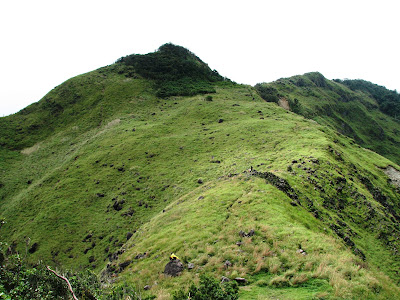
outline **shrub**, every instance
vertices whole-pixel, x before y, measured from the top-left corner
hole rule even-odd
[[[122,64],[135,70],[135,72],[145,78],[154,80],[158,97],[181,96],[190,96],[198,94],[216,93],[212,83],[225,80],[217,71],[211,69],[195,55],[185,48],[171,44],[165,44],[159,48],[156,52],[150,53],[143,55],[130,55],[119,59],[116,64]]]
[[[207,300],[211,299],[218,300],[233,300],[238,299],[238,295],[239,289],[237,284],[234,280],[223,284],[219,283],[216,279],[206,275],[201,275],[199,286],[191,285],[188,291],[182,290],[177,291],[173,295],[173,300],[184,300],[188,299],[197,300]]]
[[[278,92],[274,87],[269,86],[265,84],[260,84],[260,83],[255,85],[255,89],[256,89],[261,98],[268,102],[273,102],[277,103],[279,99]]]
[[[65,281],[59,278],[47,269],[45,265],[41,262],[31,267],[23,261],[18,254],[12,254],[6,255],[7,244],[0,242],[0,252],[3,259],[2,267],[0,269],[0,299],[9,299],[10,296],[13,299],[67,299],[71,294]],[[66,272],[65,275],[69,280],[72,286],[73,291],[79,299],[98,299],[102,293],[99,282],[96,275],[88,271],[77,273]]]

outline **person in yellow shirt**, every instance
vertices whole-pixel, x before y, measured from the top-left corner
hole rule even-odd
[[[173,253],[171,253],[170,257],[169,257],[171,261],[174,260],[179,260],[179,258]]]

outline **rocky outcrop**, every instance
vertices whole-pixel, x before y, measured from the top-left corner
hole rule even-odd
[[[184,269],[184,267],[181,261],[177,259],[178,260],[172,260],[166,265],[164,270],[164,274],[169,275],[174,277],[179,276]]]

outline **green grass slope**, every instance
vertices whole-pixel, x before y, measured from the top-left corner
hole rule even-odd
[[[89,268],[99,273],[105,282],[152,287],[146,292],[168,300],[172,291],[197,280],[199,274],[209,272],[218,277],[245,277],[248,283],[239,291],[243,299],[309,299],[313,297],[328,299],[387,299],[388,295],[398,295],[400,198],[399,190],[385,173],[388,167],[396,174],[400,167],[391,161],[359,146],[352,139],[262,99],[254,88],[222,80],[192,76],[177,81],[147,77],[136,64],[119,63],[70,79],[53,90],[39,102],[12,116],[1,118],[0,187],[0,218],[6,221],[0,232],[0,238],[33,263],[40,259],[54,266],[77,269]],[[170,252],[175,252],[186,263],[193,262],[194,268],[176,279],[161,274]],[[213,74],[192,53],[182,52],[191,70],[193,62],[208,74]],[[192,84],[189,97],[180,95],[189,80]],[[162,99],[159,92],[163,90],[179,92]],[[252,237],[240,237],[239,232],[253,230]],[[198,89],[205,82],[211,93]],[[233,266],[223,267],[228,259]],[[299,253],[300,247],[307,255]]]
[[[359,81],[348,81],[338,82],[327,80],[322,74],[314,72],[288,78],[284,78],[268,84],[260,84],[256,86],[262,97],[268,101],[278,102],[280,98],[289,105],[292,111],[314,120],[321,124],[330,126],[339,132],[353,138],[357,143],[378,153],[390,159],[398,164],[400,160],[399,120],[395,118],[396,109],[391,109],[399,100],[391,94],[396,93],[379,86],[363,81],[358,85],[355,84]]]
[[[243,276],[248,282],[240,288],[240,299],[397,299],[392,295],[399,295],[400,289],[387,276],[374,265],[366,262],[352,253],[340,239],[335,238],[323,222],[316,219],[305,209],[290,205],[290,199],[284,193],[261,179],[248,174],[230,178],[223,178],[206,184],[179,199],[141,228],[125,247],[126,251],[114,265],[118,271],[118,266],[129,264],[118,279],[120,283],[132,282],[139,291],[146,285],[152,286],[149,293],[155,295],[160,299],[168,299],[168,292],[179,289],[191,282],[196,282],[202,273],[211,273],[218,278],[226,277],[232,279]],[[186,269],[181,276],[174,278],[164,275],[163,270],[171,251],[178,254],[187,267],[190,262],[194,265],[193,269]],[[247,233],[252,230],[256,231],[252,237],[243,237],[238,234],[242,231]],[[300,253],[300,248],[306,252]]]

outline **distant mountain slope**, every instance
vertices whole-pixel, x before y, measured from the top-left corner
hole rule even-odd
[[[395,185],[400,169],[394,162],[361,147],[351,139],[331,129],[350,125],[355,139],[391,150],[398,141],[393,132],[398,129],[397,123],[377,110],[375,100],[315,73],[252,87],[233,83],[228,80],[208,78],[215,75],[194,55],[174,45],[170,53],[161,51],[174,69],[177,56],[195,64],[207,73],[177,81],[183,90],[193,90],[186,79],[205,83],[213,90],[207,94],[195,89],[193,95],[160,97],[164,82],[140,72],[134,55],[133,64],[121,62],[72,78],[54,89],[40,101],[17,114],[0,119],[0,124],[7,129],[0,132],[0,219],[5,221],[0,232],[0,241],[7,241],[12,249],[27,254],[27,259],[34,263],[39,259],[62,268],[91,269],[101,274],[104,281],[115,285],[136,284],[141,290],[146,284],[152,287],[143,294],[167,299],[174,289],[186,286],[204,272],[233,279],[240,276],[248,280],[240,293],[243,299],[275,297],[290,299],[326,298],[331,299],[381,299],[400,294],[399,279],[400,189]],[[171,252],[175,252],[186,263],[193,262],[194,268],[173,279],[161,274]],[[320,124],[261,99],[257,91],[266,99],[276,101],[325,125]],[[366,119],[383,129],[383,138],[374,142],[381,129],[359,127]],[[387,156],[397,158],[396,151]]]
[[[256,87],[262,97],[268,101],[279,102],[287,101],[292,111],[314,120],[322,124],[330,126],[339,132],[352,138],[359,144],[383,155],[397,163],[400,163],[400,120],[394,119],[393,110],[388,116],[387,109],[395,100],[389,100],[396,92],[362,81],[358,85],[356,81],[343,81],[343,84],[328,80],[321,73],[308,73],[303,75],[280,79],[271,83],[258,84]],[[356,91],[351,90],[347,86],[353,87]]]
[[[361,91],[368,94],[372,97],[378,102],[380,110],[386,114],[391,116],[396,119],[400,119],[400,95],[397,91],[393,91],[389,90],[382,86],[380,86],[364,80],[351,80],[347,79],[345,80],[341,80],[337,79],[336,82],[341,83],[345,85],[354,91]]]

